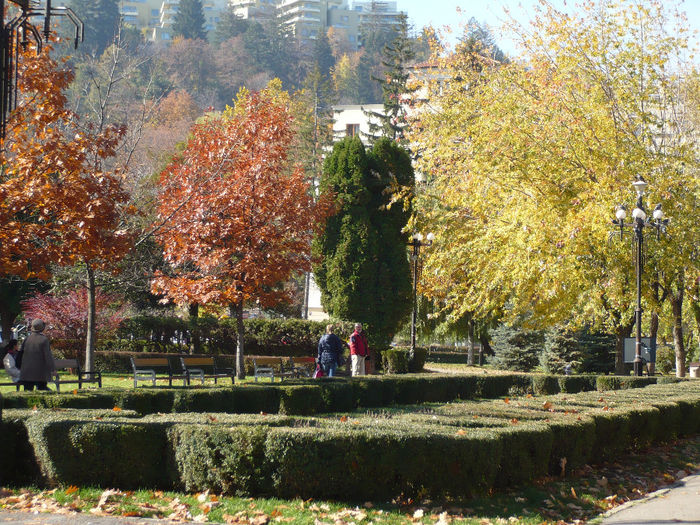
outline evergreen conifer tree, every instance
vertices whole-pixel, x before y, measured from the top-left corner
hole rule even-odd
[[[390,43],[384,46],[382,64],[386,70],[384,78],[373,76],[373,80],[379,82],[382,92],[383,113],[368,111],[367,115],[379,120],[380,124],[376,124],[370,119],[369,131],[370,138],[375,141],[380,135],[399,142],[403,141],[404,129],[407,124],[407,98],[414,90],[407,85],[409,76],[406,67],[415,57],[410,37],[406,14],[401,14],[400,22],[396,29],[396,36]]]
[[[313,61],[321,73],[325,78],[329,78],[331,69],[335,66],[335,61],[329,39],[326,32],[322,30],[319,30],[316,40],[314,41],[313,56]]]
[[[84,23],[85,38],[79,49],[92,55],[99,57],[108,46],[112,44],[119,29],[120,17],[119,8],[117,0],[70,0],[69,5],[78,15]]]
[[[249,26],[250,20],[242,18],[236,15],[232,6],[229,6],[227,10],[222,13],[219,21],[216,26],[212,39],[214,43],[218,45],[230,39],[245,33]]]
[[[411,279],[406,245],[409,238],[402,232],[411,212],[399,203],[389,206],[392,188],[403,186],[413,189],[414,175],[408,153],[395,143],[381,138],[368,153],[359,138],[353,136],[335,144],[332,153],[326,160],[320,186],[322,194],[335,194],[339,208],[338,213],[327,220],[324,232],[315,239],[312,252],[319,261],[314,268],[315,279],[322,293],[322,302],[327,312],[334,318],[364,323],[371,345],[378,349],[386,347],[411,309]]]
[[[544,333],[540,331],[525,330],[520,327],[503,324],[492,332],[492,341],[495,354],[494,363],[500,369],[528,372],[534,369],[539,361],[539,356],[544,346]]]
[[[201,0],[180,0],[177,12],[174,18],[174,22],[172,27],[173,37],[180,36],[186,39],[199,40],[206,40],[207,36],[207,32],[205,28],[206,21],[204,15],[203,8]]]
[[[553,374],[564,374],[568,365],[572,372],[580,372],[583,359],[583,353],[579,338],[577,333],[564,328],[554,327],[546,332],[545,337],[544,351],[540,355],[540,363],[545,372]]]

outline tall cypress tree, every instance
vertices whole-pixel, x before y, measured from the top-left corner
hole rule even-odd
[[[196,40],[197,39],[206,40],[207,36],[207,32],[205,28],[206,21],[204,16],[202,3],[201,0],[180,0],[177,13],[174,18],[174,22],[172,28],[173,36],[181,36],[186,39]]]
[[[412,191],[414,183],[414,175],[408,153],[395,143],[381,138],[368,153],[358,137],[345,139],[334,146],[332,154],[326,159],[321,184],[321,193],[334,193],[340,210],[328,220],[324,232],[315,239],[312,250],[319,261],[314,268],[315,279],[321,291],[324,308],[333,318],[364,323],[371,344],[380,349],[388,345],[411,308],[411,279],[407,251],[408,235],[402,232],[411,212],[399,203],[389,207],[393,188],[402,187]]]

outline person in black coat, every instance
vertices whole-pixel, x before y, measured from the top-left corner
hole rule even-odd
[[[318,344],[318,352],[317,359],[319,364],[325,375],[333,377],[338,366],[342,365],[342,361],[344,350],[344,344],[334,332],[334,324],[329,324],[326,328],[326,333],[321,338]]]

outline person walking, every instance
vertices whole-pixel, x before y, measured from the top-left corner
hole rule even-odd
[[[17,367],[16,358],[18,350],[18,341],[15,339],[10,339],[5,348],[7,352],[3,359],[3,365],[5,370],[13,383],[18,383],[20,376],[20,369]]]
[[[320,339],[318,345],[318,353],[317,360],[324,374],[329,377],[334,377],[337,368],[342,362],[342,358],[344,350],[344,345],[340,338],[334,332],[334,324],[328,324],[326,328],[326,332]]]
[[[350,336],[351,370],[352,376],[362,376],[366,374],[366,368],[365,361],[370,357],[368,342],[361,323],[356,323],[354,332]]]
[[[47,383],[56,369],[53,357],[51,353],[49,339],[42,333],[45,327],[44,321],[40,319],[34,319],[31,324],[31,332],[25,340],[23,344],[23,354],[22,363],[20,371],[20,381],[24,386],[24,390],[34,390],[35,386],[38,390],[49,390]]]

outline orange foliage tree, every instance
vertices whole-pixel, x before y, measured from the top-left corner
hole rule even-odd
[[[311,186],[300,167],[293,168],[288,160],[288,148],[293,136],[289,97],[276,83],[257,93],[240,92],[233,106],[219,116],[212,116],[194,126],[185,149],[161,174],[158,219],[164,226],[155,234],[163,246],[165,259],[172,267],[171,274],[158,274],[153,282],[153,290],[180,304],[215,304],[228,306],[232,317],[237,318],[237,377],[245,378],[243,338],[243,306],[245,301],[255,301],[264,306],[283,299],[287,294],[280,285],[295,271],[308,271],[310,267],[310,243],[314,228],[330,209],[325,203],[314,203]]]
[[[88,295],[92,305],[88,313],[88,336],[85,370],[93,370],[95,314],[94,309],[95,287],[94,270],[109,268],[127,252],[131,245],[131,237],[122,226],[122,218],[128,198],[120,173],[103,168],[105,161],[115,155],[115,150],[125,131],[120,126],[107,126],[99,132],[80,130],[76,114],[68,109],[65,93],[74,76],[50,57],[48,48],[38,55],[29,47],[20,56],[18,76],[22,99],[10,119],[7,135],[0,152],[0,244],[0,274],[32,278],[48,278],[50,263],[66,266],[80,264],[85,265]]]

